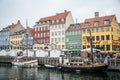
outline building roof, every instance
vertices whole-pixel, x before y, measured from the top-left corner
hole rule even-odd
[[[52,20],[62,19],[66,18],[68,14],[70,11],[66,11],[66,10],[62,13],[58,13],[55,15],[46,17],[40,18],[39,22],[42,22]]]
[[[31,27],[28,28],[31,35],[33,36],[34,35],[34,31],[33,28],[29,28]]]
[[[67,29],[66,31],[70,31],[81,30],[81,28],[82,28],[84,23],[79,23],[75,24],[70,24],[70,25]],[[79,27],[77,27],[78,24]]]
[[[93,27],[94,26],[94,22],[97,21],[99,22],[99,26],[104,26],[104,20],[109,20],[110,22],[111,23],[113,19],[115,16],[116,15],[107,15],[109,16],[104,16],[100,17],[92,18],[85,19],[84,24],[87,22],[91,23],[90,24],[90,27]]]

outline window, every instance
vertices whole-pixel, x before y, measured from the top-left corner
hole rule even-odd
[[[104,40],[104,35],[102,35],[101,38],[101,40]]]
[[[106,40],[110,40],[110,35],[106,35]]]
[[[93,29],[92,27],[91,32],[94,33],[94,28]]]
[[[55,36],[57,36],[57,32],[55,32]]]
[[[106,45],[106,49],[107,51],[110,50],[110,45]]]
[[[99,28],[96,28],[96,32],[99,32]]]
[[[83,41],[87,40],[86,39],[85,35],[83,38]]]
[[[58,31],[58,35],[61,35],[61,31]]]
[[[109,27],[106,27],[106,31],[109,31]]]
[[[83,33],[86,33],[86,30],[84,28]]]
[[[105,24],[106,26],[110,25],[110,21],[109,20],[105,20],[104,22],[104,26]]]
[[[54,19],[52,22],[53,23],[55,23]]]
[[[60,20],[56,20],[57,24],[59,21]]]
[[[96,40],[99,40],[99,36],[96,36]]]
[[[62,22],[64,22],[64,19],[61,19]]]
[[[102,51],[106,50],[105,49],[105,45],[102,45],[101,48]]]
[[[35,37],[36,39],[36,35],[35,33]]]
[[[99,22],[97,21],[95,21],[94,24],[95,27],[99,25]]]
[[[104,28],[102,26],[101,31],[102,32],[104,32]]]
[[[53,31],[51,35],[54,36],[54,32]]]
[[[62,42],[64,42],[64,36],[62,39]]]
[[[51,41],[54,42],[54,38],[53,37]]]
[[[64,33],[66,32],[62,31],[62,35],[64,35]]]
[[[89,22],[85,22],[85,27],[90,27],[90,23]]]
[[[76,24],[76,28],[79,29],[80,28],[80,24]]]
[[[64,24],[62,24],[62,28],[64,28]]]

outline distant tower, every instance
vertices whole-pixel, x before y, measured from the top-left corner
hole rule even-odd
[[[99,12],[95,12],[95,18],[98,18],[99,16]]]

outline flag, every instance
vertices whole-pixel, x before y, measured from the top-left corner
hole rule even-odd
[[[108,57],[106,57],[104,61],[104,64],[108,65]]]

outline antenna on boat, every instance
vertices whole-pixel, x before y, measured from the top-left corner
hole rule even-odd
[[[88,28],[88,29],[90,36],[90,40],[89,38],[90,42],[90,45],[92,57],[92,64],[93,62],[93,47],[92,36],[90,28]]]
[[[28,60],[28,20],[26,18],[26,60]]]

